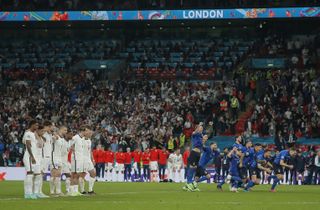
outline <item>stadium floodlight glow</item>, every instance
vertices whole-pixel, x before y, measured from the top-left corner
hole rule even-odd
[[[109,11],[99,11],[95,10],[87,11],[14,11],[0,11],[0,22],[3,21],[143,21],[180,20],[213,20],[252,19],[263,19],[286,18],[320,18],[320,7],[283,7],[281,8],[245,8],[223,9],[204,9],[182,10],[143,10]]]

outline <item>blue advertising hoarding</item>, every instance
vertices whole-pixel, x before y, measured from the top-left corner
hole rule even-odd
[[[219,9],[187,10],[163,10],[119,11],[22,11],[17,12],[13,11],[0,11],[0,21],[88,21],[97,20],[112,21],[157,20],[180,20],[219,19],[247,19],[270,18],[283,18],[320,17],[320,7],[293,7],[291,8],[258,8],[236,9]]]

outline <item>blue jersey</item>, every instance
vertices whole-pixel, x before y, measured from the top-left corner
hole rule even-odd
[[[202,141],[203,135],[202,133],[193,133],[191,137],[192,144],[192,148],[195,148],[202,149],[203,145]]]
[[[290,155],[288,150],[282,150],[282,152],[281,150],[277,156],[276,154],[276,157],[274,161],[274,163],[279,165],[281,160],[286,160],[290,158]]]
[[[203,152],[199,162],[199,166],[203,168],[205,168],[205,167],[208,163],[219,155],[219,152],[217,151],[211,151],[213,150],[209,147],[204,147],[203,150]]]
[[[257,155],[254,149],[255,148],[248,148],[244,147],[244,149],[242,151],[244,154],[245,155],[243,159],[243,166],[248,168],[249,167],[253,168],[256,167],[256,155]]]
[[[242,144],[234,143],[233,146],[234,148],[235,146],[238,150],[243,151],[244,147],[245,148]]]
[[[238,166],[240,161],[240,157],[235,154],[232,154],[230,160],[230,164],[229,171],[231,175],[237,176],[238,174]]]

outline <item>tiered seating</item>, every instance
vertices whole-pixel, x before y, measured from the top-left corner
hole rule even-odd
[[[199,79],[216,79],[222,72],[220,71],[230,70],[238,63],[240,62],[249,51],[253,44],[253,41],[247,42],[230,39],[226,41],[219,39],[213,40],[149,40],[135,41],[130,43],[127,48],[123,49],[119,56],[120,57],[128,60],[130,70],[139,78],[145,77],[149,78],[172,79],[180,78],[187,79],[191,77]]]
[[[90,41],[52,41],[48,42],[42,41],[32,41],[28,42],[24,41],[19,42],[6,42],[4,41],[0,42],[0,58],[1,56],[0,64],[3,69],[10,69],[45,68],[51,67],[52,68],[64,68],[69,66],[80,59],[104,59],[110,57],[117,48],[119,42],[115,40],[101,41],[94,40]]]

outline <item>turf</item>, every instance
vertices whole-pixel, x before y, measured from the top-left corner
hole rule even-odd
[[[95,189],[97,196],[73,197],[65,197],[34,200],[27,200],[23,199],[23,182],[15,182],[5,181],[0,183],[0,209],[11,210],[19,209],[20,210],[44,210],[57,210],[64,209],[71,210],[75,209],[79,210],[84,209],[90,210],[101,209],[117,209],[115,210],[126,209],[152,210],[161,209],[182,209],[180,210],[193,209],[197,210],[206,209],[216,209],[221,210],[226,209],[230,210],[234,209],[241,210],[258,210],[262,209],[275,210],[279,209],[284,210],[300,210],[304,209],[313,210],[320,209],[320,186],[296,186],[282,185],[278,187],[276,193],[267,192],[270,186],[255,186],[253,192],[243,192],[235,193],[229,192],[226,187],[223,192],[216,191],[216,184],[200,184],[201,192],[186,192],[182,191],[183,184],[161,183],[96,183]],[[48,194],[48,182],[44,186],[44,191]]]

